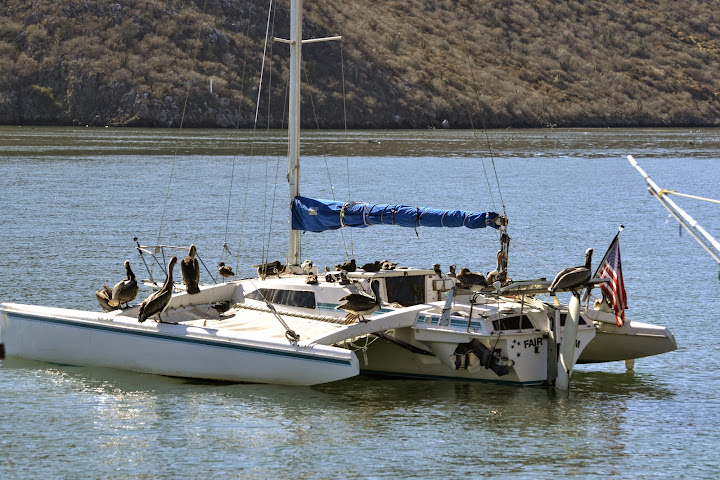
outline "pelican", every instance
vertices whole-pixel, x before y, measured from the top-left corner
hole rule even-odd
[[[224,278],[235,276],[235,274],[232,270],[232,267],[230,266],[225,265],[223,261],[218,264],[218,273]]]
[[[478,290],[488,286],[488,283],[484,275],[480,273],[471,272],[468,268],[463,268],[460,273],[456,276],[458,283],[461,286],[467,288],[471,290]]]
[[[548,289],[552,293],[558,290],[572,290],[575,294],[575,288],[585,284],[590,280],[592,274],[590,270],[593,251],[594,250],[590,248],[586,250],[585,264],[581,266],[571,267],[565,269],[558,273]]]
[[[308,274],[306,280],[306,284],[315,285],[313,284],[318,284],[318,279],[317,274],[313,273],[309,273],[311,274]]]
[[[112,291],[109,286],[104,284],[102,291],[96,291],[95,294],[97,300],[104,312],[109,312],[118,309],[118,307],[113,307],[109,305],[109,302],[112,297]]]
[[[229,310],[231,305],[230,306],[230,301],[222,301],[224,302],[219,302],[212,305],[213,308],[217,311],[220,318],[223,318],[223,314]]]
[[[200,268],[198,260],[195,257],[197,252],[195,244],[192,244],[189,249],[188,256],[182,260],[180,266],[182,279],[186,286],[186,290],[188,294],[196,294],[200,292],[199,285]]]
[[[385,260],[382,264],[381,270],[393,270],[397,267],[398,263],[395,263],[388,260]]]
[[[378,272],[381,268],[381,262],[376,260],[376,261],[372,263],[368,263],[362,266],[361,269],[366,272]]]
[[[449,267],[449,271],[447,274],[448,277],[456,277],[456,265],[450,265]]]
[[[139,288],[134,274],[131,269],[129,260],[124,262],[127,278],[119,282],[113,287],[111,297],[107,304],[112,307],[118,307],[122,304],[126,304],[135,299],[139,290]]]
[[[307,259],[301,264],[301,268],[304,274],[307,275],[313,273],[313,262]]]
[[[362,322],[366,322],[364,316],[372,313],[379,309],[381,305],[380,290],[380,285],[378,280],[373,280],[370,285],[375,297],[362,293],[351,293],[342,297],[337,301],[344,302],[334,308],[339,310],[341,309],[349,312],[346,316],[348,324],[357,318]]]
[[[340,270],[348,272],[355,272],[357,268],[356,262],[354,258],[349,261],[349,262],[343,264],[337,265],[336,266],[336,270]]]
[[[442,277],[443,276],[441,268],[441,264],[437,263],[433,265],[433,269],[436,275],[440,277]]]
[[[143,301],[140,307],[138,315],[138,322],[143,323],[146,319],[155,315],[159,315],[164,312],[168,305],[172,296],[173,282],[173,270],[178,258],[174,255],[170,260],[168,266],[168,273],[165,281],[163,285],[160,289],[153,293]]]
[[[504,282],[504,275],[501,275],[502,271],[501,269],[502,257],[502,250],[498,250],[496,258],[497,258],[497,265],[496,269],[492,271],[487,273],[486,278],[487,283],[491,285],[498,281]]]
[[[262,277],[270,275],[278,275],[282,271],[283,267],[282,263],[277,260],[275,261],[261,264],[257,265],[253,265],[253,267],[257,268],[257,273],[258,277]],[[310,266],[312,268],[312,262]]]

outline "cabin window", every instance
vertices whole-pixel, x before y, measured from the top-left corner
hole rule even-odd
[[[560,320],[561,326],[565,326],[566,319],[568,315],[563,313],[560,316]],[[585,325],[587,324],[583,317],[581,316],[580,315],[579,324],[580,325]]]
[[[420,304],[425,302],[425,278],[422,276],[401,276],[396,277],[387,277],[385,280],[386,284],[387,298],[387,303],[396,303],[406,307]]]
[[[505,330],[533,329],[534,327],[532,323],[529,318],[525,315],[522,316],[522,323],[519,315],[515,316],[507,317],[492,321],[493,327],[496,331]]]
[[[315,309],[316,305],[314,292],[309,291],[261,288],[246,295],[247,298],[263,301],[266,300],[274,304],[278,304],[303,308]]]

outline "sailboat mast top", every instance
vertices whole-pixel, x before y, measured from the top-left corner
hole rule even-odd
[[[300,104],[302,25],[302,0],[291,0],[290,42],[289,129],[288,168],[289,198],[290,206],[299,193],[299,154],[300,144],[299,140],[300,130]],[[292,222],[292,209],[288,207],[289,215],[289,246],[287,264],[292,265],[298,265],[300,254],[300,232],[291,228]]]

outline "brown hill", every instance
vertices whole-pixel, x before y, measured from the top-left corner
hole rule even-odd
[[[612,126],[711,126],[720,123],[720,12],[715,1],[687,0],[505,0],[483,1],[418,0],[354,1],[305,0],[304,38],[343,35],[343,40],[304,46],[303,124],[337,129],[346,123],[349,128],[421,128],[438,125],[446,118],[452,127],[475,127]],[[248,127],[253,124],[269,3],[255,1],[101,0],[5,0],[0,8],[0,123],[11,124],[178,126],[181,122],[188,127]],[[276,42],[268,47],[259,125],[283,126],[288,47]],[[270,14],[272,35],[287,38],[288,5],[283,4]],[[273,98],[269,114],[266,99]]]

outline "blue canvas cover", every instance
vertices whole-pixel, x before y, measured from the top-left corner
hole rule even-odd
[[[464,227],[475,229],[490,226],[497,229],[501,225],[494,220],[501,215],[491,212],[478,213],[460,210],[448,210],[402,205],[370,204],[358,202],[340,202],[329,200],[315,199],[299,196],[293,200],[292,209],[292,229],[297,230],[316,232],[337,229],[343,226],[352,227],[366,227],[372,225],[397,225],[407,227]]]

